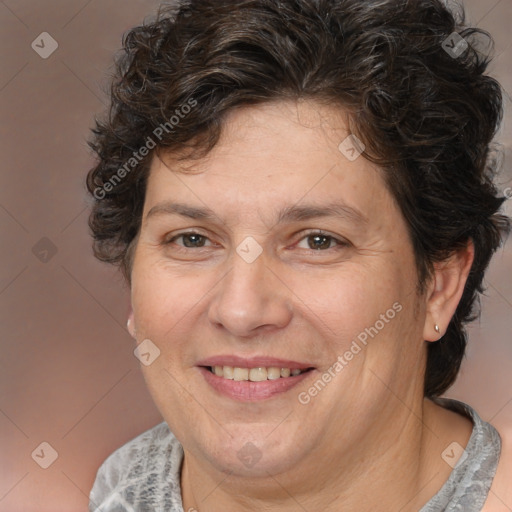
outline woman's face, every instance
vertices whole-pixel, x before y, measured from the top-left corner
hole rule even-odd
[[[143,372],[154,401],[189,457],[202,464],[239,475],[265,476],[286,471],[306,471],[312,461],[322,460],[326,466],[342,457],[360,456],[369,439],[397,435],[391,427],[398,414],[411,414],[408,405],[422,398],[425,357],[422,334],[425,315],[425,302],[415,294],[417,280],[413,252],[405,223],[378,170],[352,147],[349,140],[339,146],[349,135],[342,111],[307,102],[283,102],[243,108],[229,114],[220,142],[205,159],[185,162],[194,172],[184,171],[176,160],[154,158],[148,182],[140,236],[135,251],[132,275],[132,304],[138,344],[146,339]],[[290,370],[308,370],[287,378]],[[218,365],[216,376],[208,367]]]

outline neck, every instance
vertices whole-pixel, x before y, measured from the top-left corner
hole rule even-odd
[[[184,511],[212,512],[220,510],[243,512],[262,510],[281,512],[296,511],[299,505],[306,510],[321,510],[325,512],[339,512],[343,510],[418,510],[432,497],[448,478],[451,468],[445,464],[440,455],[450,442],[457,438],[464,447],[471,432],[471,422],[424,399],[414,411],[404,406],[386,409],[394,411],[374,425],[370,436],[366,435],[349,449],[334,450],[332,445],[321,448],[292,470],[283,473],[257,478],[249,478],[224,473],[198,460],[186,450],[181,476]]]

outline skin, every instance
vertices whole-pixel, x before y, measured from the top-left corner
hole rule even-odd
[[[438,266],[423,296],[416,292],[417,274],[407,225],[384,182],[381,171],[362,156],[350,162],[337,147],[350,134],[346,112],[311,101],[283,101],[233,110],[226,119],[221,140],[206,158],[181,163],[171,154],[153,160],[147,186],[142,225],[136,244],[132,269],[130,330],[138,343],[148,338],[160,349],[160,356],[151,365],[142,367],[150,393],[164,418],[185,449],[181,478],[184,510],[212,511],[371,510],[418,510],[438,491],[452,471],[440,455],[454,441],[465,447],[473,429],[470,420],[422,398],[427,343],[439,340],[457,307],[473,258],[472,243]],[[219,354],[262,355],[307,362],[316,368],[293,389],[262,401],[242,402],[220,395],[207,384],[196,364],[202,359]],[[298,394],[308,390],[366,328],[372,326],[397,302],[403,307],[322,390],[305,405],[298,401]],[[357,222],[350,216],[332,216],[277,224],[277,212],[286,206],[313,204],[320,206],[336,200],[358,211],[366,220]],[[166,200],[214,210],[213,220],[194,219],[163,213],[147,216],[150,210]],[[263,252],[253,263],[246,263],[235,250],[249,236],[257,241]],[[250,441],[261,458],[249,468],[236,454]],[[310,235],[320,230],[332,237],[319,251]],[[195,232],[207,238],[176,238],[186,232]]]

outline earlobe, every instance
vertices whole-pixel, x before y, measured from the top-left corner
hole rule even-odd
[[[127,321],[127,327],[128,331],[133,338],[136,339],[136,331],[134,321],[134,314],[132,309],[130,307],[130,310]]]
[[[434,275],[427,295],[426,314],[423,337],[427,341],[437,341],[444,335],[461,299],[474,258],[474,245],[472,241],[468,241],[467,245],[454,253],[446,260],[434,264]]]

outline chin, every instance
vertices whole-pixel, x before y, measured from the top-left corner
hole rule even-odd
[[[303,457],[297,450],[297,446],[303,446],[302,442],[294,440],[293,435],[279,436],[274,432],[271,440],[268,436],[272,429],[267,429],[259,437],[255,434],[253,426],[247,425],[245,431],[228,438],[224,436],[213,447],[211,437],[206,440],[203,448],[210,463],[218,470],[236,476],[257,478],[286,472],[293,468]],[[228,435],[223,431],[222,434]]]

